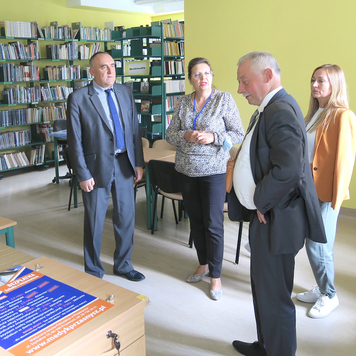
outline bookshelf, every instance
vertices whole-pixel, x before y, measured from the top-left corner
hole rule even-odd
[[[55,21],[41,28],[36,21],[29,23],[9,21],[0,21],[0,179],[3,179],[1,173],[31,166],[47,168],[49,163],[54,162],[54,149],[49,144],[54,140],[49,136],[54,120],[66,119],[66,99],[73,90],[86,84],[91,78],[89,72],[89,57],[98,51],[107,51],[114,58],[116,65],[117,82],[130,86],[133,91],[141,127],[147,127],[148,138],[152,142],[157,139],[163,138],[178,98],[185,93],[184,52],[184,25],[177,23],[151,23],[151,26],[143,26],[126,29],[122,27],[115,31],[83,26],[81,22],[61,26]]]
[[[157,139],[163,139],[172,114],[179,97],[185,93],[184,48],[184,25],[177,23],[155,23],[149,25],[122,30],[120,41],[121,45],[108,50],[113,57],[117,64],[117,80],[123,84],[130,86],[133,91],[139,120],[141,127],[147,127],[147,136],[151,143]]]
[[[79,23],[81,28],[75,30],[67,25],[59,26],[57,22],[51,22],[51,26],[46,26],[41,29],[37,22],[27,23],[8,21],[0,21],[0,179],[2,179],[1,173],[31,166],[40,166],[46,169],[49,163],[54,162],[53,146],[47,144],[54,141],[49,135],[53,130],[52,125],[55,120],[66,119],[66,101],[70,93],[76,88],[85,85],[88,80],[88,60],[92,54],[100,50],[105,51],[107,42],[111,42],[111,30],[92,28],[88,31]]]

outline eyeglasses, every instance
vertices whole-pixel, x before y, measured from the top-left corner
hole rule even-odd
[[[213,72],[212,71],[208,71],[203,73],[198,73],[192,74],[192,77],[196,80],[200,79],[198,78],[205,76],[203,77],[207,77],[213,74]]]

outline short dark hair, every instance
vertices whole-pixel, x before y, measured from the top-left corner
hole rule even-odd
[[[92,68],[95,57],[99,55],[106,54],[110,55],[109,53],[100,51],[98,52],[97,52],[93,55],[91,57],[89,61],[90,68]]]
[[[203,63],[207,64],[210,68],[211,71],[211,66],[208,60],[204,58],[200,57],[196,57],[196,58],[191,59],[188,65],[188,78],[191,79],[192,73],[192,68],[196,65]]]

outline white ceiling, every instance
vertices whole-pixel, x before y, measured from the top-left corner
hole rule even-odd
[[[83,7],[89,8],[87,7],[100,8],[110,10],[133,11],[131,12],[149,13],[153,15],[159,15],[167,13],[176,13],[184,11],[184,0],[173,1],[165,0],[152,0],[152,5],[136,5],[133,0],[67,0],[67,7],[74,7],[78,8]]]

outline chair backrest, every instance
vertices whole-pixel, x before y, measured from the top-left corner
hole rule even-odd
[[[147,148],[149,148],[149,140],[143,137],[141,138],[142,140],[142,147]]]
[[[63,119],[59,119],[59,120],[54,121],[53,125],[53,129],[54,133],[56,131],[61,131],[67,129],[67,120]]]
[[[234,146],[230,149],[230,150],[229,152],[231,157],[234,158],[235,158],[236,155],[238,150],[238,147]]]
[[[64,156],[67,166],[67,167],[71,174],[72,172],[73,174],[72,169],[72,168],[69,155],[69,150],[67,145],[64,149]]]
[[[147,127],[139,127],[140,136],[146,138],[147,138]]]
[[[179,177],[178,173],[175,169],[175,163],[171,162],[156,160],[150,160],[148,163],[149,176],[151,184],[156,194],[159,188],[166,193],[180,193],[181,191],[179,181]]]
[[[176,151],[176,146],[169,144],[166,140],[162,139],[161,140],[157,140],[153,142],[152,147],[153,148],[158,148],[166,150],[171,150]]]

